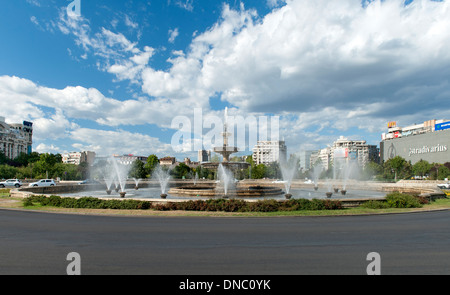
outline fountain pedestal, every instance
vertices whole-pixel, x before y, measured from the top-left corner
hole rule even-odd
[[[288,200],[291,199],[292,195],[293,194],[285,194],[285,198]]]
[[[160,195],[161,199],[166,199],[167,198],[167,194],[162,194]]]
[[[327,198],[331,198],[333,193],[331,192],[327,192],[326,194]]]
[[[121,192],[119,193],[121,198],[125,198],[126,192]]]

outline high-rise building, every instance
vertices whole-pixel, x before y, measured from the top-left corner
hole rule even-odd
[[[309,150],[304,150],[306,151],[301,151],[299,154],[300,164],[300,168],[304,171],[306,171],[310,169],[311,167],[311,157],[314,152],[315,154],[315,151]]]
[[[287,148],[284,141],[258,141],[256,145],[253,149],[253,161],[256,165],[263,164],[267,165],[268,164],[276,162],[280,163],[281,162],[286,162],[287,158]]]
[[[202,163],[205,162],[210,162],[211,160],[211,151],[203,150],[199,150],[198,153],[198,162]]]
[[[4,117],[0,117],[0,152],[4,153],[7,158],[13,159],[17,157],[22,153],[30,154],[32,151],[32,145],[33,123],[25,121],[21,124],[10,124],[6,123]]]
[[[310,165],[312,167],[320,163],[325,171],[329,169],[331,164],[336,163],[343,164],[352,161],[357,162],[360,167],[365,167],[365,165],[371,161],[379,163],[380,158],[379,155],[379,148],[375,145],[369,145],[363,140],[350,140],[341,136],[340,138],[335,141],[331,147],[328,147],[312,153],[310,157]]]
[[[375,145],[371,145],[367,144],[365,140],[349,140],[341,136],[340,138],[333,143],[331,157],[333,162],[338,161],[343,161],[347,162],[352,160],[357,161],[360,167],[365,167],[366,164],[372,161],[373,162],[379,163],[380,160],[378,147]]]

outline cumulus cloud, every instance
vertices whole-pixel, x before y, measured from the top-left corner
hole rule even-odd
[[[149,46],[140,49],[137,42],[130,41],[124,35],[103,28],[98,32],[92,32],[89,21],[83,18],[73,19],[61,15],[58,26],[62,33],[73,35],[76,43],[88,53],[102,59],[101,69],[112,74],[120,81],[128,80],[140,86],[142,91],[148,98],[122,101],[106,97],[97,90],[70,86],[63,89],[53,89],[37,86],[32,81],[2,77],[0,86],[27,103],[23,112],[39,109],[37,105],[57,107],[68,117],[93,120],[100,124],[112,126],[147,123],[167,127],[174,116],[192,114],[192,108],[201,108],[211,113],[211,98],[216,97],[245,114],[267,113],[283,115],[281,129],[299,145],[304,141],[314,142],[323,141],[340,134],[324,134],[313,141],[314,130],[332,129],[337,132],[358,128],[377,133],[382,132],[386,122],[392,120],[402,121],[409,124],[435,118],[450,118],[450,112],[441,106],[449,98],[450,54],[450,1],[417,0],[407,4],[400,0],[371,1],[349,0],[335,1],[267,0],[267,5],[273,8],[272,12],[262,17],[254,10],[242,6],[235,10],[224,4],[219,21],[205,31],[196,33],[188,49],[174,52],[169,68],[158,69],[149,64],[156,51]],[[192,1],[177,1],[187,9],[192,7]]]
[[[126,154],[147,155],[151,152],[161,156],[171,151],[171,145],[162,143],[158,139],[138,133],[134,133],[122,130],[113,131],[99,130],[84,128],[79,128],[71,131],[71,138],[75,141],[74,145],[77,149],[94,151],[99,155]]]

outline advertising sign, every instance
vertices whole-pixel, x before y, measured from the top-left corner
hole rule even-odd
[[[450,121],[449,121],[447,122],[446,122],[438,124],[435,125],[435,131],[446,130],[446,129],[450,129]]]
[[[346,148],[339,148],[334,150],[334,157],[337,158],[347,158],[348,156],[348,149]]]

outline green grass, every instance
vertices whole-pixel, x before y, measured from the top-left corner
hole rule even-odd
[[[7,189],[3,188],[1,189],[0,190],[0,197],[9,197],[10,195],[10,189]]]

